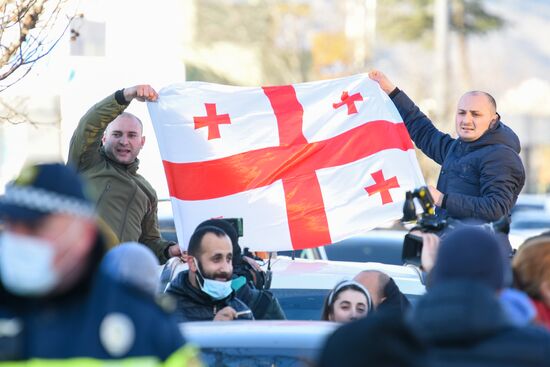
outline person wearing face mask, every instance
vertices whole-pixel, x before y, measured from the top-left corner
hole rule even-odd
[[[190,238],[187,261],[189,269],[181,272],[170,282],[166,292],[177,300],[176,315],[179,321],[201,321],[206,320],[223,321],[239,319],[254,320],[252,312],[246,304],[235,296],[233,285],[236,280],[232,280],[233,268],[232,264],[233,248],[231,240],[227,234],[219,227],[205,225],[198,227]]]
[[[16,180],[6,186],[5,194],[0,197],[0,217],[5,225],[0,237],[0,361],[31,361],[35,366],[50,365],[78,365],[84,357],[89,365],[100,366],[116,360],[125,363],[160,365],[169,360],[181,366],[196,360],[196,351],[184,345],[184,340],[172,316],[141,290],[113,277],[100,266],[106,247],[103,237],[98,229],[93,204],[85,195],[81,179],[73,168],[57,163],[30,166],[24,169]]]
[[[367,316],[369,312],[373,309],[373,305],[371,296],[368,290],[359,283],[353,280],[345,280],[338,283],[328,295],[325,299],[322,312],[321,320],[340,322],[344,323],[356,320]]]
[[[442,166],[436,188],[430,185],[429,190],[434,200],[437,214],[444,218],[448,217],[473,222],[493,222],[505,217],[509,217],[513,206],[525,182],[525,171],[519,155],[520,149],[520,142],[516,134],[501,121],[494,98],[486,92],[472,91],[465,93],[459,100],[455,115],[456,139],[438,130],[428,118],[403,91],[398,88],[380,71],[374,70],[369,73],[369,77],[378,83],[383,91],[387,93],[397,108],[415,145],[425,154]],[[505,251],[510,252],[511,248],[506,235],[499,239]]]

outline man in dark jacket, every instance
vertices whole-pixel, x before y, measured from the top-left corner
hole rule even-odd
[[[410,308],[410,303],[404,294],[400,290],[393,279],[383,272],[375,270],[366,270],[361,272],[354,277],[354,280],[365,286],[371,294],[373,305],[376,311],[385,311],[403,314]]]
[[[251,266],[256,261],[250,258],[246,259],[246,261],[238,242],[238,233],[229,221],[222,219],[209,219],[199,224],[197,228],[205,226],[213,226],[222,229],[229,237],[232,243],[233,251],[232,265],[233,267],[233,279],[241,277],[247,281],[241,286],[235,288],[237,298],[243,301],[252,311],[255,319],[260,320],[275,320],[286,319],[284,312],[277,298],[268,290],[264,288],[267,275],[261,268]],[[249,280],[252,277],[255,281]],[[250,264],[247,260],[251,260]]]
[[[550,333],[540,327],[531,325],[519,325],[504,310],[498,296],[504,285],[506,260],[503,256],[496,238],[485,230],[474,227],[464,227],[450,233],[442,239],[433,269],[430,273],[428,293],[420,299],[410,316],[410,321],[416,332],[429,346],[437,366],[534,366],[548,366],[550,359]]]
[[[233,268],[232,264],[233,250],[231,241],[227,234],[218,227],[210,226],[199,226],[190,238],[187,260],[189,269],[181,272],[170,283],[166,292],[174,296],[177,302],[176,315],[180,321],[195,321],[208,320],[221,321],[239,319],[253,319],[252,312],[246,304],[236,297],[232,285],[232,278]]]
[[[182,255],[180,249],[176,243],[161,239],[157,215],[157,199],[156,192],[145,178],[137,173],[139,162],[137,157],[145,142],[142,123],[137,117],[124,111],[133,100],[154,102],[158,97],[156,92],[150,85],[138,85],[120,90],[94,105],[81,119],[71,139],[68,162],[76,168],[87,180],[100,217],[112,230],[120,242],[138,242],[147,245],[155,254],[161,263],[165,263],[168,258]]]
[[[512,208],[524,184],[525,178],[525,171],[519,155],[520,143],[516,134],[500,121],[500,117],[496,110],[496,101],[488,93],[477,91],[468,92],[462,96],[458,103],[455,121],[458,138],[454,139],[450,136],[438,130],[420,109],[381,72],[376,70],[369,73],[369,77],[379,83],[381,89],[389,95],[402,117],[412,139],[421,151],[442,166],[436,189],[430,186],[430,191],[438,210],[438,214],[458,219],[468,219],[473,218],[486,222],[496,221],[504,216],[509,216]]]
[[[5,229],[0,238],[0,361],[11,361],[18,365],[31,359],[34,366],[69,366],[85,364],[97,366],[111,363],[161,365],[165,362],[183,366],[197,358],[191,348],[183,346],[184,340],[173,317],[160,307],[152,298],[139,288],[120,282],[102,270],[100,265],[105,249],[103,240],[97,229],[92,203],[86,197],[79,177],[73,169],[62,164],[45,164],[25,168],[18,179],[7,186],[5,194],[0,197],[0,216],[4,221]]]

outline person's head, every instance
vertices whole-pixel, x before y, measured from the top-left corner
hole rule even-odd
[[[517,288],[525,292],[532,298],[541,301],[550,308],[550,236],[546,235],[532,238],[528,240],[522,245],[519,248],[513,259],[512,265],[514,276],[514,282]]]
[[[331,291],[325,299],[321,319],[323,320],[339,322],[347,322],[365,317],[372,308],[372,302],[371,297],[367,289],[357,282],[353,280],[346,280],[338,283]]]
[[[488,93],[480,91],[471,91],[464,94],[459,100],[455,117],[456,131],[461,140],[467,142],[471,142],[478,139],[488,130],[494,126],[499,119],[499,115],[496,111],[496,103],[493,97]]]
[[[374,270],[366,270],[362,271],[354,277],[354,280],[364,286],[369,292],[372,298],[373,307],[376,308],[386,299],[385,290],[384,292],[386,286],[390,280],[390,277],[386,274],[380,271]]]
[[[219,219],[215,218],[216,219],[209,219],[204,221],[200,223],[197,227],[198,228],[206,226],[211,226],[218,227],[228,235],[231,241],[233,249],[233,266],[237,265],[242,252],[240,246],[238,242],[238,234],[237,232],[231,223],[223,219]]]
[[[217,227],[211,226],[204,226],[196,228],[190,239],[188,249],[189,279],[192,285],[215,298],[223,298],[231,293],[230,283],[233,271],[232,262],[232,244],[230,239],[224,231]]]
[[[4,220],[5,230],[0,236],[0,273],[3,286],[13,293],[24,296],[40,296],[60,292],[68,288],[78,280],[97,237],[97,227],[95,222],[93,205],[84,193],[83,183],[77,173],[70,167],[60,164],[40,164],[24,168],[17,179],[6,186],[5,194],[0,199],[0,217]]]
[[[434,286],[455,280],[467,280],[481,283],[496,291],[500,290],[504,287],[506,263],[503,252],[495,236],[486,230],[475,226],[464,226],[452,231],[443,237],[439,248],[434,267],[430,274],[429,285]]]
[[[121,164],[130,164],[134,162],[145,143],[145,138],[143,135],[143,126],[141,121],[135,115],[124,112],[109,124],[103,134],[102,141],[106,154],[112,159]]]
[[[102,261],[100,269],[114,279],[123,283],[129,284],[143,290],[150,295],[154,295],[157,291],[159,283],[158,271],[159,265],[158,259],[152,251],[144,245],[136,242],[125,242],[113,248],[106,253]]]

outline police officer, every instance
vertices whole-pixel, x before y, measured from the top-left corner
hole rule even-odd
[[[37,366],[44,364],[50,365],[53,358],[57,365],[79,365],[84,357],[95,366],[114,360],[130,359],[133,364],[173,362],[183,366],[196,361],[195,351],[185,346],[183,338],[174,319],[149,296],[136,287],[118,281],[101,270],[99,266],[104,252],[104,243],[97,227],[93,206],[86,196],[80,178],[73,169],[61,164],[41,164],[25,168],[14,182],[7,185],[5,193],[0,199],[0,216],[5,224],[0,240],[0,361],[23,361],[32,359]]]

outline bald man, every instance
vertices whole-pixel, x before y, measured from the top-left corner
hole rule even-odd
[[[369,73],[369,77],[378,83],[383,91],[387,93],[397,108],[413,141],[422,152],[442,166],[436,188],[430,185],[430,192],[437,207],[438,216],[460,219],[474,219],[480,222],[492,222],[509,215],[525,182],[525,171],[519,155],[520,143],[516,134],[500,120],[495,100],[490,94],[480,91],[471,91],[464,94],[458,102],[455,118],[456,138],[439,131],[425,114],[421,112],[411,99],[391,82],[382,72],[375,70]]]
[[[157,215],[157,200],[156,192],[146,179],[138,173],[139,162],[138,155],[145,143],[142,123],[138,117],[124,111],[133,100],[155,102],[159,95],[150,85],[137,85],[118,91],[95,104],[81,119],[72,137],[69,152],[68,163],[74,166],[86,179],[99,216],[110,228],[117,237],[119,242],[138,242],[146,245],[153,251],[161,263],[165,263],[168,258],[182,255],[178,244],[161,239]]]
[[[410,303],[404,294],[399,289],[394,280],[385,273],[375,270],[365,270],[357,274],[353,279],[365,287],[370,293],[375,310],[379,310],[390,311],[398,313],[403,313],[410,307]]]

